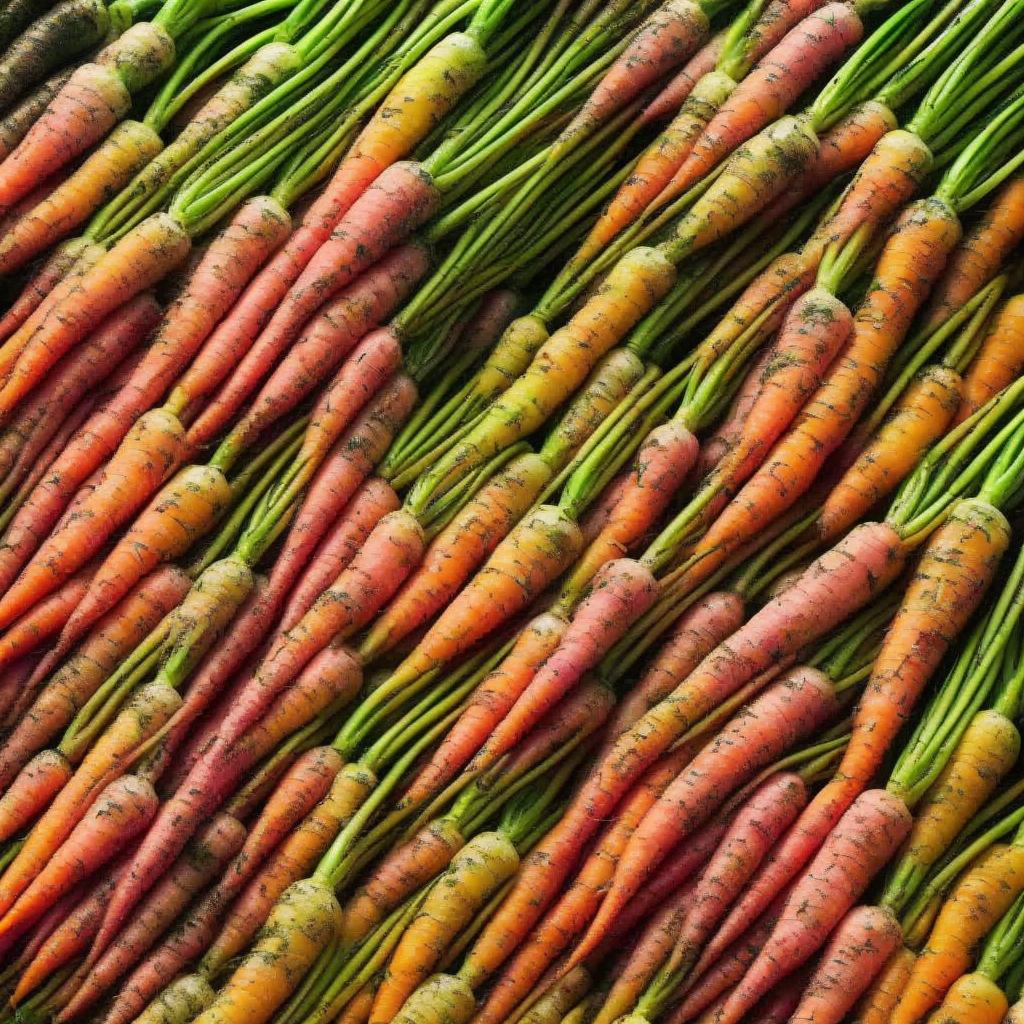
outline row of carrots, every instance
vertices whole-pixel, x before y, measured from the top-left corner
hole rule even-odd
[[[687,1024],[1013,1024],[1024,1019],[1024,783],[1018,763],[1024,702],[1024,287],[1024,0],[9,0],[0,11],[0,981],[3,1021],[124,1024]]]

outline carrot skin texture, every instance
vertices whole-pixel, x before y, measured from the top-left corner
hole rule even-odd
[[[714,70],[722,48],[723,33],[715,33],[701,48],[667,83],[657,95],[646,106],[640,115],[643,122],[647,124],[665,120],[675,115],[691,93],[697,81]]]
[[[857,1007],[852,1017],[856,1024],[887,1024],[909,978],[915,958],[914,953],[902,944],[891,956]]]
[[[951,986],[942,1004],[928,1019],[928,1024],[1012,1024],[1012,1018],[1007,1015],[1008,1005],[1007,997],[995,982],[979,972],[972,972],[961,977]]]
[[[32,820],[69,781],[73,773],[66,759],[58,751],[44,750],[31,759],[0,797],[0,836],[5,842],[15,835]]]
[[[1024,365],[1024,294],[1011,297],[995,314],[978,353],[972,361],[964,375],[964,391],[963,400],[954,421],[955,426],[965,420],[1019,375]]]
[[[174,979],[135,1019],[136,1024],[186,1024],[214,1001],[215,994],[208,981],[200,976],[193,974]]]

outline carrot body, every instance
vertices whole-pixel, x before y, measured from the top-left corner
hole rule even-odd
[[[977,945],[1009,908],[1024,889],[1024,848],[997,843],[988,849],[961,877],[944,903],[928,937],[927,943],[916,959],[905,989],[892,1017],[893,1024],[910,1024],[919,1020],[941,1003],[950,986],[971,968]]]
[[[565,619],[552,613],[543,613],[530,621],[519,634],[511,651],[475,690],[462,714],[403,795],[402,805],[417,805],[436,793],[467,764],[518,698],[540,667],[558,646],[568,625]]]
[[[863,517],[901,484],[927,449],[944,435],[961,405],[961,382],[958,373],[941,366],[930,366],[909,387],[889,417],[863,448],[824,501],[816,527],[819,536],[826,540],[834,539]]]
[[[656,596],[656,581],[642,565],[630,559],[619,559],[608,563],[595,576],[590,590],[577,609],[558,646],[550,655],[492,733],[474,763],[478,767],[490,765],[514,747],[553,705],[581,681],[584,675],[595,666],[632,623],[650,607]]]
[[[0,836],[4,842],[16,834],[36,816],[67,783],[73,774],[66,759],[58,751],[46,750],[35,756],[25,767],[0,797]]]
[[[172,981],[160,993],[134,1020],[139,1024],[186,1024],[190,1021],[215,999],[215,994],[209,983],[198,975],[187,975]]]
[[[390,253],[321,309],[291,344],[224,443],[234,452],[244,451],[264,429],[296,406],[355,348],[354,357],[365,359],[372,346],[369,338],[357,343],[397,309],[426,268],[426,255],[420,246],[406,245]],[[261,382],[284,349],[271,347],[263,334],[241,360],[189,430],[190,443],[198,448],[219,435]],[[334,392],[334,402],[343,395],[349,408],[356,407],[358,392],[350,382],[351,368]],[[198,359],[179,385],[182,394],[191,396],[190,377],[205,370]],[[392,360],[391,371],[398,365]]]
[[[870,906],[861,906],[850,911],[839,924],[828,943],[792,1018],[793,1024],[839,1024],[884,967],[886,962],[902,944],[902,934],[898,923],[889,911]]]
[[[639,825],[619,860],[613,883],[589,931],[574,951],[572,962],[580,962],[595,947],[629,899],[637,893],[672,848],[687,837],[720,806],[736,788],[832,716],[838,708],[831,683],[821,672],[800,666],[769,687],[738,714],[668,787]]]
[[[757,958],[726,1001],[720,1014],[721,1024],[737,1024],[751,1008],[776,982],[802,965],[818,950],[907,834],[912,819],[902,802],[883,791],[868,791],[859,797],[828,838],[824,846],[792,889],[779,920]]]
[[[855,1024],[889,1024],[893,1010],[902,994],[911,971],[915,958],[914,954],[905,946],[900,946],[891,956],[861,1001],[853,1016]]]
[[[960,977],[950,988],[942,1004],[928,1019],[929,1024],[1005,1024],[1011,1024],[1011,1018],[1006,1015],[1009,1005],[1006,996],[995,982],[980,973],[971,973]]]
[[[1019,376],[1024,366],[1024,294],[1012,297],[996,312],[980,349],[964,375],[963,399],[955,420],[957,424],[968,418],[997,393]]]
[[[677,113],[700,79],[714,70],[719,57],[724,39],[724,33],[718,32],[707,41],[666,84],[661,90],[645,107],[640,115],[643,123],[649,124],[667,120]]]
[[[69,512],[42,545],[29,564],[0,600],[0,624],[7,625],[41,598],[55,589],[97,552],[110,533],[129,518],[153,492],[181,459],[184,430],[173,416],[158,410],[142,417],[122,444],[96,483]]]
[[[410,995],[429,975],[439,962],[446,948],[481,909],[490,895],[514,873],[519,863],[519,857],[512,843],[500,832],[486,832],[475,837],[455,854],[447,870],[432,886],[422,906],[404,932],[390,959],[386,973],[376,993],[370,1019],[372,1024],[385,1024],[393,1019]]]
[[[469,1024],[475,1008],[475,999],[469,987],[457,976],[436,973],[426,981],[410,996],[394,1019],[395,1024]]]
[[[699,445],[693,434],[681,424],[671,422],[654,429],[645,439],[637,454],[635,464],[604,527],[590,543],[563,587],[563,600],[569,602],[577,599],[601,567],[614,558],[621,558],[632,550],[658,520],[681,486],[697,458]]]
[[[159,137],[152,129],[140,122],[127,121],[121,123],[93,153],[44,199],[9,228],[0,241],[0,272],[7,273],[19,268],[39,253],[68,235],[94,212],[106,198],[116,194],[142,166],[156,155],[162,147]]]
[[[66,83],[75,68],[70,66],[56,71],[24,96],[21,100],[13,105],[5,105],[4,115],[0,121],[0,161],[5,160],[23,139],[32,126],[45,111],[54,97]]]
[[[123,237],[88,270],[83,274],[75,291],[49,309],[35,327],[31,317],[8,342],[13,347],[23,346],[14,368],[0,391],[0,416],[5,415],[36,386],[61,355],[79,341],[117,307],[160,280],[185,260],[190,247],[188,235],[170,215],[161,213],[149,218]]]

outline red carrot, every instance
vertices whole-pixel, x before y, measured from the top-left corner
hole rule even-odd
[[[35,756],[25,767],[0,798],[0,840],[5,841],[15,835],[31,821],[69,781],[73,772],[66,759],[58,751],[46,750]]]

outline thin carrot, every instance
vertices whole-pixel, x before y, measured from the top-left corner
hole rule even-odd
[[[1024,295],[1017,295],[1010,298],[995,314],[979,351],[970,364],[964,376],[963,400],[955,420],[956,425],[961,423],[1020,375],[1024,365]]]
[[[69,781],[73,773],[66,759],[57,751],[45,750],[34,757],[5,790],[0,800],[0,836],[4,842],[15,835],[34,818]]]
[[[184,430],[174,416],[158,410],[141,417],[93,487],[56,527],[15,582],[0,599],[0,624],[7,625],[69,577],[97,552],[111,532],[127,520],[156,489],[182,457]]]
[[[139,169],[161,150],[162,144],[158,135],[144,123],[126,120],[119,125],[96,150],[41,202],[6,231],[0,243],[0,272],[8,273],[19,268],[39,253],[68,235],[88,218],[106,197],[113,194],[126,184]]]
[[[902,993],[910,974],[915,956],[906,946],[900,946],[890,957],[857,1008],[853,1016],[855,1024],[889,1024],[892,1012]]]
[[[367,663],[390,649],[417,628],[430,621],[456,594],[472,573],[507,535],[531,505],[551,473],[547,465],[538,455],[526,454],[514,459],[478,491],[428,547],[421,564],[376,620],[359,646],[360,655]]]
[[[751,1008],[777,981],[801,966],[824,944],[830,934],[904,838],[909,830],[911,818],[902,802],[883,791],[865,792],[855,801],[792,890],[780,917],[767,941],[737,987],[726,1000],[719,1017],[721,1024],[737,1024]]]

